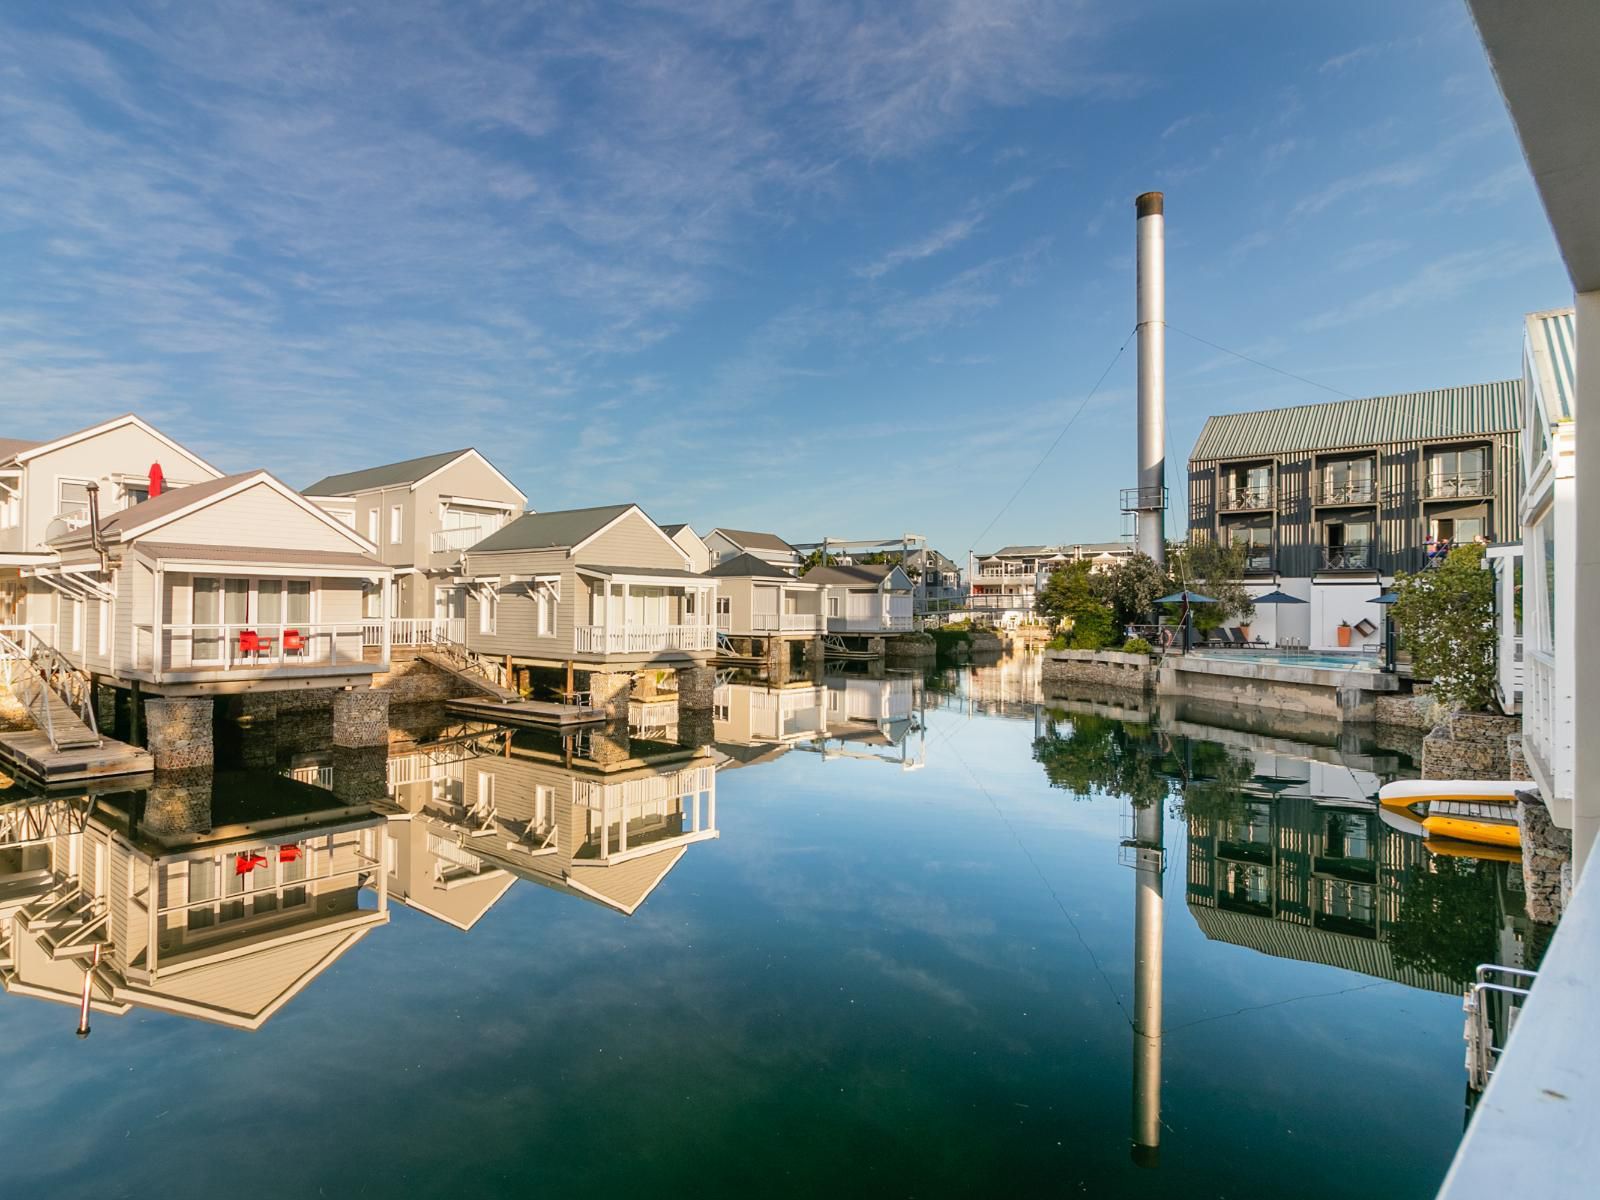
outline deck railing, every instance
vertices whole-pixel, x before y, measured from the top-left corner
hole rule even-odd
[[[465,643],[465,617],[450,618],[394,618],[390,620],[391,645],[398,647],[428,646],[446,642],[460,645]],[[368,648],[382,645],[383,625],[382,620],[368,620],[363,623],[363,644]]]
[[[1273,505],[1273,487],[1269,485],[1258,486],[1224,487],[1219,491],[1218,508],[1224,511],[1242,511],[1269,508]]]
[[[1333,571],[1348,570],[1372,570],[1375,560],[1375,551],[1371,545],[1340,548],[1325,548],[1322,557],[1322,569]]]
[[[642,625],[631,624],[618,627],[580,625],[575,628],[574,651],[581,653],[627,654],[673,651],[709,651],[715,649],[716,629],[706,624],[681,625]]]
[[[433,531],[430,540],[430,550],[435,553],[443,553],[464,551],[496,531],[486,526],[472,526]]]
[[[821,613],[757,613],[752,616],[752,628],[754,632],[819,632],[823,630],[826,621]]]
[[[364,661],[365,622],[325,623],[299,622],[255,623],[134,625],[135,664],[138,669],[162,672],[252,671],[280,667],[355,665]]]
[[[1324,505],[1364,505],[1376,503],[1377,487],[1375,480],[1370,478],[1337,480],[1325,477],[1316,492],[1317,502]]]

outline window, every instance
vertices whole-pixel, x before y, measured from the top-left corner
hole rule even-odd
[[[837,618],[841,616],[841,599],[837,596],[830,596],[828,599],[828,614],[830,618]]]
[[[716,613],[719,615],[731,615],[731,597],[719,596],[716,601]]]
[[[61,516],[88,516],[89,486],[87,481],[72,479],[58,479],[58,498],[57,513]]]
[[[480,633],[493,635],[496,631],[499,596],[493,584],[480,589],[478,607],[479,618],[478,627]]]
[[[15,528],[20,522],[20,492],[15,485],[0,481],[0,528]]]
[[[369,541],[375,544],[379,542],[379,511],[375,508],[368,511],[367,516],[367,537]]]
[[[1375,475],[1375,464],[1372,456],[1334,461],[1325,464],[1323,493],[1321,498],[1324,503],[1372,503],[1376,500]]]
[[[130,508],[149,499],[149,484],[138,485],[124,484],[123,489],[123,508]]]
[[[1544,649],[1553,649],[1555,642],[1556,588],[1557,576],[1554,528],[1554,514],[1553,510],[1540,521],[1539,530],[1543,561],[1543,568],[1541,580],[1546,642]]]
[[[559,601],[559,583],[543,581],[535,584],[536,621],[537,635],[541,637],[553,637],[556,633],[557,612]]]
[[[394,505],[390,508],[389,531],[389,539],[391,544],[397,545],[402,542],[403,524],[403,510],[401,505]]]
[[[383,584],[369,582],[364,585],[363,592],[363,618],[370,620],[382,619],[383,614]]]
[[[1271,515],[1262,515],[1243,519],[1234,518],[1223,524],[1222,533],[1226,546],[1244,546],[1244,569],[1253,571],[1268,570],[1272,569],[1272,550],[1273,532]]]
[[[1324,567],[1331,569],[1373,569],[1375,565],[1373,547],[1374,523],[1370,520],[1328,522],[1325,527]]]
[[[1428,456],[1428,471],[1425,495],[1431,497],[1477,496],[1486,494],[1489,489],[1488,452],[1486,447],[1479,446],[1430,452]]]
[[[1434,518],[1430,520],[1429,534],[1436,546],[1447,543],[1452,547],[1470,542],[1487,535],[1487,520],[1482,514],[1470,516]]]

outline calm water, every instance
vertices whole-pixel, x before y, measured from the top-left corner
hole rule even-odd
[[[416,725],[423,744],[389,756],[322,752],[313,727],[245,730],[235,751],[279,768],[150,795],[102,797],[82,827],[131,848],[132,882],[110,875],[111,921],[125,944],[108,949],[90,1038],[74,1037],[83,959],[51,958],[10,913],[39,896],[39,851],[0,851],[10,946],[0,1013],[0,1113],[9,1196],[416,1195],[750,1195],[1431,1196],[1461,1135],[1464,1093],[1458,976],[1476,961],[1521,953],[1515,884],[1500,865],[1434,858],[1365,803],[1381,780],[1407,772],[1405,754],[1346,738],[1290,742],[1225,715],[1122,711],[1106,696],[1038,703],[1029,663],[959,671],[720,688],[709,732],[641,706],[632,737],[556,737]],[[1140,1059],[1154,1085],[1135,1090],[1136,950],[1165,1000]],[[1141,880],[1164,893],[1164,949],[1135,946],[1135,894]],[[154,978],[137,979],[150,911],[131,892],[159,908]],[[1159,1148],[1132,1153],[1137,1128],[1159,1112]]]

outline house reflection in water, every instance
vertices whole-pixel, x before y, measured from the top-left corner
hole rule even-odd
[[[463,929],[469,928],[520,878],[632,915],[694,843],[717,838],[715,769],[709,748],[682,746],[613,726],[572,733],[501,730],[390,758],[391,799],[396,810],[390,821],[390,890],[395,899]]]
[[[379,867],[383,818],[367,806],[343,804],[327,793],[285,778],[204,774],[183,780],[164,780],[147,790],[21,800],[0,811],[0,979],[6,991],[78,1006],[86,988],[94,1010],[121,1014],[140,1006],[253,1031],[377,925],[387,921],[387,886]]]
[[[785,682],[723,680],[718,685],[713,696],[713,730],[718,759],[725,770],[777,758],[798,743],[826,737],[829,689],[818,680],[808,676]]]
[[[840,673],[826,675],[825,731],[820,736],[799,744],[801,748],[819,752],[825,760],[842,757],[872,759],[898,763],[903,771],[919,769],[926,763],[925,715],[923,711],[923,681],[919,675],[891,674],[884,677]]]
[[[1258,756],[1253,794],[1245,794],[1234,812],[1218,816],[1188,815],[1187,904],[1205,936],[1273,955],[1337,967],[1423,989],[1456,995],[1470,979],[1473,960],[1500,955],[1513,964],[1525,961],[1528,925],[1513,887],[1519,882],[1498,862],[1464,862],[1439,858],[1421,838],[1387,825],[1368,796],[1375,795],[1379,779],[1341,766],[1277,756]],[[1431,893],[1459,881],[1472,894],[1491,897],[1496,924],[1466,933],[1480,951],[1396,954],[1396,934],[1409,919],[1406,941],[1441,937],[1451,920],[1463,920],[1465,904],[1441,903],[1439,916],[1416,902],[1407,914],[1407,890],[1426,885]],[[1438,926],[1433,932],[1416,924],[1419,920]]]

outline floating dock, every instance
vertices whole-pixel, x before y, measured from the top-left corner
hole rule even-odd
[[[43,731],[35,730],[0,732],[0,759],[34,780],[47,784],[70,783],[114,777],[150,774],[154,769],[154,759],[148,751],[110,738],[101,738],[98,744],[75,745],[54,749]]]
[[[503,703],[487,698],[481,699],[473,697],[452,699],[445,704],[451,714],[504,725],[567,728],[606,722],[607,714],[605,708],[562,704],[548,701],[524,700]]]

